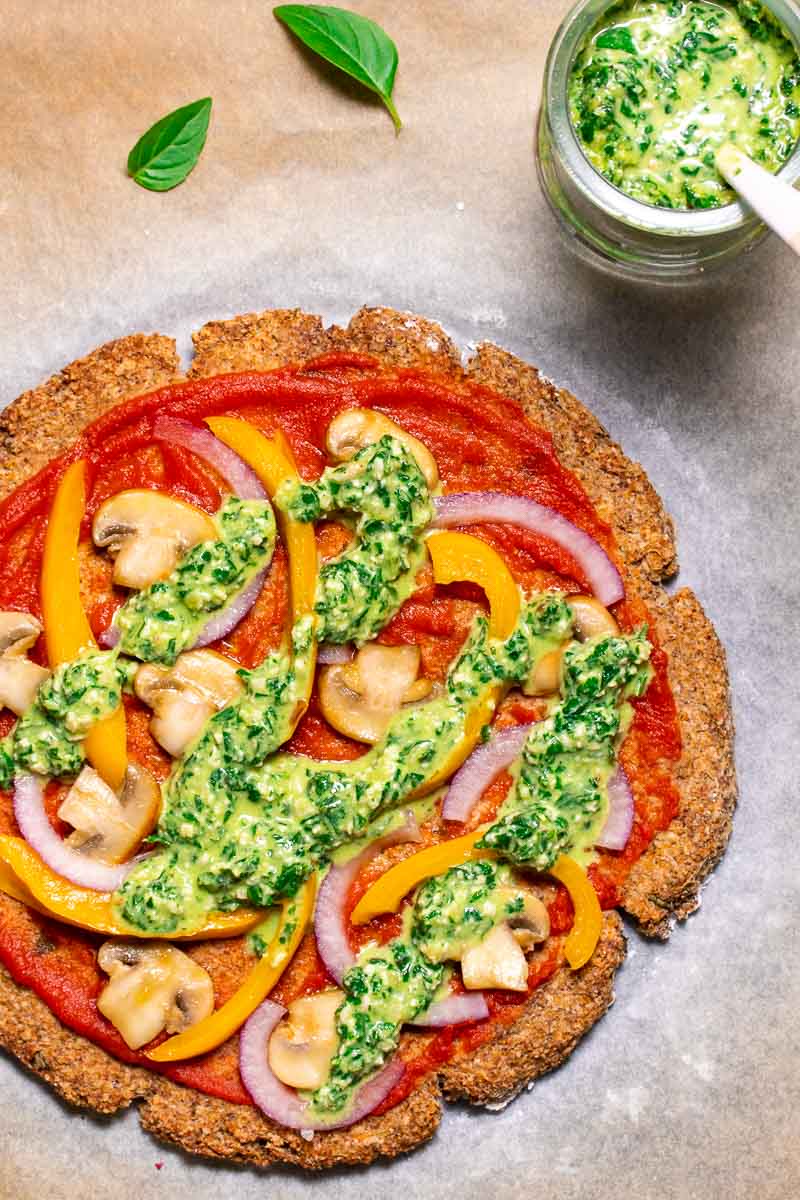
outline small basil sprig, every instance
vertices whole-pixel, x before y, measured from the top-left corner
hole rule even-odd
[[[173,111],[158,121],[138,140],[128,156],[127,165],[128,174],[142,187],[155,191],[167,191],[182,183],[194,168],[205,145],[212,105],[212,98],[206,97]]]
[[[318,5],[289,4],[274,8],[274,14],[310,49],[378,95],[388,109],[397,131],[401,129],[402,123],[392,100],[392,93],[398,62],[398,49],[382,28],[372,21],[355,13],[335,7]]]

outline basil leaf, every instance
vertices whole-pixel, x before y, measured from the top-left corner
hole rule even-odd
[[[211,98],[206,97],[173,111],[155,123],[137,142],[128,156],[127,165],[128,174],[142,187],[155,191],[167,191],[182,183],[193,170],[205,145],[212,104]]]
[[[395,44],[376,23],[355,13],[332,6],[291,4],[275,7],[273,12],[304,44],[317,54],[380,96],[390,114],[398,132],[403,126],[392,100],[392,93],[398,62],[398,53]]]
[[[596,44],[597,48],[618,50],[632,54],[636,54],[636,49],[629,28],[622,26],[618,26],[605,31],[597,37]]]

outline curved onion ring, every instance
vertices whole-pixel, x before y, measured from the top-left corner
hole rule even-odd
[[[346,1117],[329,1123],[316,1120],[307,1114],[308,1104],[298,1096],[297,1092],[283,1084],[275,1075],[269,1065],[268,1046],[271,1034],[287,1010],[283,1007],[267,999],[257,1008],[244,1025],[240,1033],[239,1064],[243,1084],[254,1102],[267,1116],[287,1128],[307,1131],[340,1129],[352,1125],[366,1116],[386,1098],[404,1073],[405,1067],[399,1059],[392,1059],[378,1074],[367,1080],[355,1094],[353,1104]]]
[[[435,1028],[483,1020],[489,1016],[489,1009],[483,992],[476,991],[463,994],[456,994],[446,997],[430,1006],[426,1011],[410,1024],[416,1027],[430,1027]]]
[[[634,798],[627,775],[622,767],[618,766],[608,783],[609,812],[603,828],[595,843],[598,847],[618,851],[624,849],[632,829],[634,814]]]
[[[79,851],[67,846],[51,825],[44,807],[44,791],[41,777],[31,774],[23,774],[15,777],[13,800],[14,814],[22,835],[31,847],[53,871],[75,884],[95,891],[111,892],[120,887],[133,866],[134,862],[111,866],[91,859]]]
[[[354,657],[355,649],[352,643],[337,644],[328,642],[318,644],[317,660],[320,665],[335,665],[347,663]]]
[[[442,815],[444,819],[462,823],[467,820],[486,787],[520,755],[533,724],[514,726],[493,734],[488,742],[478,747],[466,760],[453,777],[443,802]]]
[[[121,635],[120,631],[113,623],[100,633],[97,639],[99,645],[109,649],[114,647],[119,642]]]
[[[496,492],[475,492],[471,493],[455,493],[435,498],[434,505],[436,510],[435,527],[446,528],[453,526],[495,522],[514,524],[546,537],[560,545],[571,554],[589,582],[598,600],[606,606],[624,598],[624,586],[618,570],[606,552],[596,540],[557,511],[524,497]]]
[[[403,825],[378,839],[351,860],[340,866],[332,865],[320,887],[315,908],[314,927],[317,948],[329,975],[341,986],[345,971],[356,961],[356,955],[350,945],[344,908],[351,885],[363,866],[385,847],[405,842],[420,842],[421,838],[414,814],[409,811]]]
[[[257,574],[238,596],[206,624],[193,644],[192,649],[202,648],[224,637],[236,627],[253,606],[258,598],[266,576],[266,569]]]
[[[221,441],[205,427],[198,427],[185,420],[164,415],[156,417],[153,430],[154,437],[158,440],[179,445],[191,451],[212,465],[226,481],[236,496],[244,500],[266,500],[266,492],[255,474],[236,453]]]

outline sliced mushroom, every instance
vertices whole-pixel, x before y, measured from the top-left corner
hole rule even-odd
[[[552,695],[560,690],[564,647],[559,647],[545,654],[538,662],[523,686],[523,690],[526,695],[538,697]]]
[[[149,726],[154,737],[173,757],[181,756],[189,744],[197,737],[210,716],[228,704],[240,694],[243,686],[238,675],[239,666],[211,650],[196,650],[180,655],[173,667],[166,669],[150,664],[144,664],[138,669],[134,683],[136,695],[152,708],[154,715]]]
[[[373,744],[382,738],[392,718],[404,704],[416,702],[432,694],[433,686],[428,679],[417,678],[420,664],[420,649],[415,646],[384,646],[375,642],[363,646],[350,663],[332,665],[321,669],[319,680],[320,705],[324,716],[335,729],[351,738]]]
[[[567,602],[572,609],[575,617],[575,628],[578,639],[583,641],[596,636],[613,636],[619,634],[619,627],[615,619],[607,609],[595,597],[579,594],[567,596]]]
[[[461,959],[462,976],[465,987],[469,990],[492,988],[527,992],[528,969],[526,957],[507,923],[496,926],[478,945],[466,950]]]
[[[38,689],[51,672],[25,658],[3,656],[0,660],[0,707],[7,707],[19,717],[34,703]]]
[[[550,920],[547,908],[541,899],[526,890],[523,894],[523,909],[508,918],[507,923],[517,944],[525,951],[530,950],[533,946],[542,942],[548,938],[550,930]]]
[[[0,707],[7,707],[20,717],[33,703],[39,687],[50,673],[46,668],[32,662],[25,657],[27,650],[31,648],[41,633],[42,627],[39,621],[28,613],[4,610],[0,615]]]
[[[118,493],[104,502],[95,515],[92,532],[95,545],[108,551],[115,559],[113,577],[114,582],[125,587],[141,589],[169,575],[184,552],[199,542],[218,538],[216,526],[208,514],[181,500],[151,490],[129,490]]]
[[[577,594],[568,596],[567,601],[573,611],[575,619],[575,635],[578,640],[583,641],[595,636],[611,636],[619,633],[619,628],[615,619],[601,603],[591,596]],[[565,644],[549,652],[542,657],[523,686],[523,690],[526,695],[540,697],[552,695],[560,690]]]
[[[379,413],[369,409],[351,409],[340,414],[331,421],[327,431],[326,446],[329,454],[337,463],[350,459],[364,446],[376,443],[383,435],[389,435],[400,441],[415,459],[430,490],[436,489],[439,481],[438,467],[435,459],[424,444],[393,421]]]
[[[1,611],[0,616],[0,654],[4,657],[21,657],[32,647],[42,632],[41,623],[34,617],[28,613],[13,611]]]
[[[108,941],[98,950],[98,964],[111,978],[97,999],[97,1008],[119,1031],[129,1048],[137,1049],[149,1042],[163,1030],[169,1033],[179,1033],[210,1015],[214,1007],[213,983],[207,972],[182,951],[164,943]]]
[[[83,768],[58,810],[58,817],[73,826],[75,830],[65,839],[68,845],[99,861],[111,864],[126,861],[154,826],[160,813],[161,797],[159,785],[150,773],[139,765],[131,764],[127,769],[122,789],[119,795],[89,765]]]
[[[270,1069],[287,1086],[303,1089],[316,1089],[328,1080],[330,1064],[339,1044],[336,1026],[336,1013],[344,998],[344,992],[333,989],[299,999],[289,1005],[287,1015],[276,1027],[269,1041],[268,1058]]]

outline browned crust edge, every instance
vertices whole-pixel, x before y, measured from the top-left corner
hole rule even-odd
[[[345,331],[299,310],[279,310],[209,323],[194,335],[196,354],[190,376],[281,366],[335,349],[372,353],[389,365],[426,367],[461,381],[467,377],[519,401],[531,419],[551,432],[560,459],[579,476],[602,516],[614,527],[623,555],[650,604],[656,603],[659,633],[676,665],[670,668],[684,730],[690,730],[679,772],[683,802],[679,836],[658,835],[626,887],[625,906],[649,933],[665,937],[672,916],[684,916],[696,906],[699,884],[725,848],[735,796],[724,654],[696,599],[686,590],[671,599],[653,584],[676,571],[672,523],[641,467],[627,459],[599,423],[575,398],[543,379],[535,368],[486,343],[463,370],[457,347],[435,322],[387,309],[361,309]],[[42,1001],[1,972],[0,1042],[71,1103],[109,1113],[138,1099],[143,1127],[191,1152],[261,1165],[283,1162],[311,1168],[368,1162],[411,1149],[433,1135],[441,1116],[438,1081],[430,1077],[402,1104],[349,1130],[317,1136],[311,1141],[274,1125],[254,1110],[211,1098],[122,1063],[61,1025]],[[134,335],[105,345],[13,403],[0,417],[0,490],[6,494],[70,444],[85,425],[127,397],[180,378],[173,340],[156,335]],[[618,915],[606,914],[602,939],[591,962],[577,974],[563,968],[536,992],[516,1023],[467,1059],[449,1064],[438,1074],[446,1097],[481,1103],[501,1102],[562,1061],[613,1000],[612,977],[625,952]],[[701,686],[689,689],[688,667],[697,683],[699,647]]]

